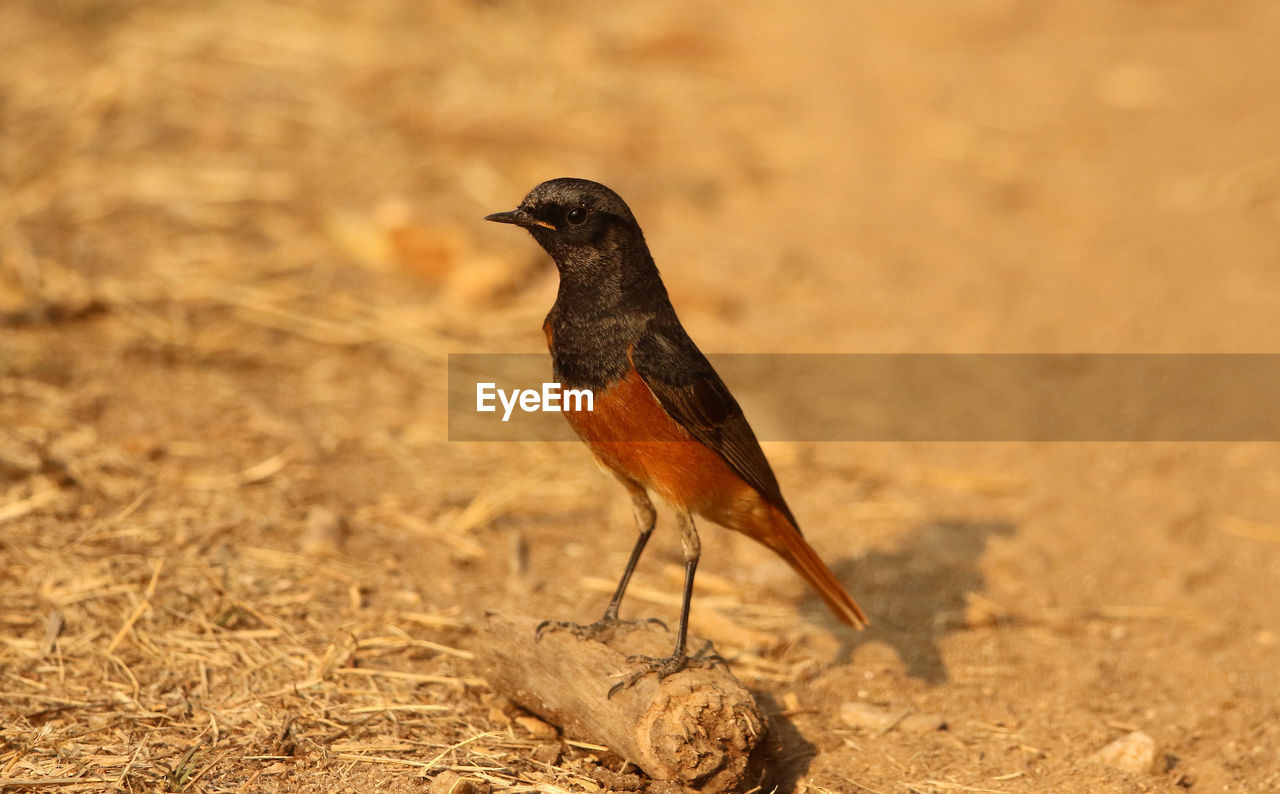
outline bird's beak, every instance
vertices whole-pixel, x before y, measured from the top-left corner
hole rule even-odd
[[[494,222],[511,224],[527,228],[538,226],[554,230],[556,227],[549,223],[538,219],[521,209],[511,211],[495,213],[485,216],[485,220]]]

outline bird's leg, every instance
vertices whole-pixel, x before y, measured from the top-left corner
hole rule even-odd
[[[661,679],[691,666],[710,666],[716,663],[723,663],[723,659],[704,648],[691,657],[687,652],[687,633],[694,578],[700,555],[700,543],[692,517],[687,510],[677,512],[677,518],[680,529],[686,570],[681,609],[675,648],[669,657],[661,658],[642,656],[630,657],[628,661],[640,663],[640,667],[612,687],[608,693],[609,697],[633,685],[646,675],[655,674]]]
[[[546,630],[567,630],[583,639],[599,639],[605,637],[621,624],[649,622],[662,623],[656,619],[641,621],[621,621],[618,616],[621,602],[634,571],[656,523],[656,512],[644,488],[632,481],[623,481],[631,495],[638,536],[623,574],[602,618],[594,623],[584,625],[561,621],[544,621],[537,627],[536,636],[539,640]]]
[[[628,486],[633,502],[633,512],[638,532],[638,536],[622,576],[600,622],[605,623],[617,622],[621,602],[633,573],[656,523],[656,512],[645,490],[632,482]]]

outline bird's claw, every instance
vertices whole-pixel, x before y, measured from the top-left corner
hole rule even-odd
[[[585,639],[601,641],[606,640],[620,627],[638,627],[649,624],[656,624],[667,630],[666,624],[656,618],[652,618],[633,620],[624,620],[614,617],[605,617],[593,623],[587,624],[579,624],[566,621],[545,620],[538,625],[535,631],[535,641],[540,641],[547,631],[567,631],[580,639]]]
[[[623,679],[612,686],[607,694],[607,698],[611,698],[618,692],[629,688],[645,676],[655,673],[660,680],[690,667],[710,668],[718,664],[727,667],[727,661],[715,651],[709,640],[696,654],[689,655],[682,652],[663,658],[640,655],[632,655],[627,658],[628,663],[640,664],[639,668],[626,675]]]

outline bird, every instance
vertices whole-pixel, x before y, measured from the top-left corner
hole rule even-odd
[[[737,400],[680,323],[639,224],[619,194],[597,181],[558,177],[535,186],[514,210],[486,215],[485,220],[524,227],[553,260],[560,276],[556,298],[542,326],[552,359],[552,375],[562,389],[592,390],[592,409],[565,411],[565,417],[599,464],[618,479],[631,497],[638,538],[602,619],[587,625],[545,620],[537,630],[568,629],[585,638],[601,638],[623,623],[618,614],[627,586],[655,527],[657,514],[649,493],[656,493],[674,512],[680,535],[685,574],[675,648],[669,657],[635,657],[638,667],[610,690],[610,695],[652,673],[661,679],[690,666],[704,666],[720,659],[687,652],[687,635],[693,585],[702,547],[693,516],[747,535],[775,552],[808,582],[841,622],[862,629],[868,622],[864,612],[804,538],[773,471]]]

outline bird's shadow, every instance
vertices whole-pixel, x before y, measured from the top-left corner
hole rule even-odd
[[[877,640],[891,646],[904,664],[907,674],[931,684],[944,683],[949,676],[938,645],[941,636],[963,625],[969,594],[983,592],[986,582],[977,564],[993,538],[1011,535],[1016,529],[1012,523],[1000,521],[983,522],[941,520],[920,525],[898,548],[890,551],[876,551],[856,559],[842,559],[832,566],[834,573],[858,599],[871,620],[865,632],[840,631],[841,647],[835,663],[847,663],[860,645]],[[815,599],[805,606],[821,611],[823,605]]]
[[[855,594],[872,621],[866,631],[836,631],[842,642],[835,664],[846,664],[860,645],[875,640],[892,647],[904,664],[908,674],[933,685],[947,681],[948,673],[937,644],[942,636],[962,625],[970,593],[980,593],[986,584],[977,564],[993,537],[1010,536],[1016,528],[1009,522],[937,521],[921,525],[894,551],[877,551],[863,557],[838,561],[832,568],[840,580]],[[802,735],[768,692],[753,692],[770,725],[766,740],[753,756],[749,778],[765,791],[792,792],[818,750]],[[810,595],[802,607],[808,615],[837,627],[818,597]]]
[[[783,706],[777,702],[769,692],[753,690],[752,694],[768,724],[764,737],[752,754],[745,778],[761,791],[785,793],[794,791],[799,780],[806,772],[817,751],[816,746],[807,740],[785,714]]]

